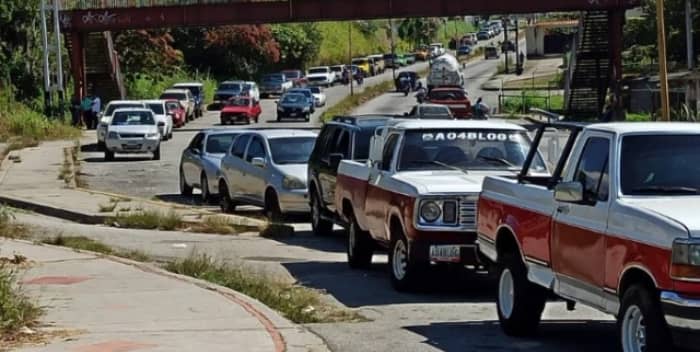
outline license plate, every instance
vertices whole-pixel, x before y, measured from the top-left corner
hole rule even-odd
[[[456,245],[430,245],[430,260],[436,262],[452,262],[456,263],[461,261],[460,249],[461,247]]]
[[[296,117],[297,115],[297,113],[290,113],[291,118],[292,117]]]
[[[124,149],[127,150],[134,150],[142,148],[140,144],[134,144],[131,143],[124,145]]]

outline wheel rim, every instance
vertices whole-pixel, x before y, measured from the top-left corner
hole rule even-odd
[[[511,316],[514,304],[514,289],[512,273],[509,269],[504,269],[501,275],[499,282],[499,293],[498,297],[499,301],[499,309],[503,317],[508,318]]]
[[[406,246],[403,240],[397,240],[394,247],[392,258],[392,269],[394,276],[397,280],[403,280],[406,275],[407,259],[407,251]]]
[[[646,329],[644,323],[644,318],[641,309],[635,305],[631,305],[625,313],[622,326],[622,343],[624,352],[639,352],[646,351]]]

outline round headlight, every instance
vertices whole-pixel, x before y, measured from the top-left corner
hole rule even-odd
[[[439,218],[441,214],[441,210],[439,205],[434,202],[430,201],[425,203],[421,206],[420,213],[421,217],[428,222],[434,222]]]

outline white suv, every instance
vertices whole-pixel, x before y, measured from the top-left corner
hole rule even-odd
[[[308,70],[306,77],[310,85],[319,86],[323,86],[330,87],[335,81],[336,74],[327,66],[323,66],[321,67],[313,67]]]
[[[107,136],[105,142],[105,161],[113,161],[115,153],[153,153],[153,160],[160,160],[160,145],[161,135],[159,131],[159,127],[164,127],[162,122],[157,123],[154,114],[150,109],[142,108],[132,108],[128,109],[120,109],[116,110],[107,128]]]

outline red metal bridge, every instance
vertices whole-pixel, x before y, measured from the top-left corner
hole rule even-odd
[[[607,19],[604,29],[608,36],[605,49],[612,77],[619,80],[621,73],[620,54],[624,11],[640,4],[638,0],[421,0],[122,0],[63,0],[60,16],[61,27],[68,40],[77,96],[85,94],[86,41],[90,32],[105,32],[109,37],[109,31],[116,30],[181,27],[190,26],[206,26],[347,20],[419,17],[451,17],[455,16],[515,13],[537,13],[557,11],[578,11],[605,14]]]

